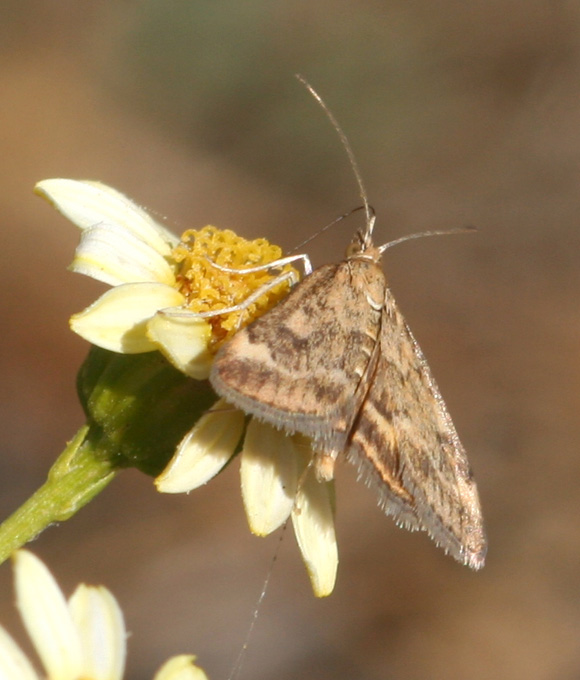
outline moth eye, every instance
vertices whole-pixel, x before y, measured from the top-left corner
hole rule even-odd
[[[363,249],[362,244],[360,241],[360,236],[357,234],[354,239],[349,245],[346,252],[346,257],[349,258],[353,257],[360,253]]]

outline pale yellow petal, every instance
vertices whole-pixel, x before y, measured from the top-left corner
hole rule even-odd
[[[30,552],[21,550],[15,554],[14,561],[15,582],[17,605],[29,635],[46,670],[49,678],[57,680],[78,680],[82,670],[82,657],[79,637],[71,617],[67,603],[55,580],[42,562]]]
[[[264,536],[281,526],[288,517],[293,507],[297,484],[297,468],[296,451],[292,439],[280,431],[265,423],[261,423],[254,418],[248,425],[241,458],[241,483],[243,500],[250,529],[255,535]]]
[[[121,226],[101,222],[93,226],[89,227],[82,232],[80,242],[75,252],[75,256],[70,266],[71,270],[91,277],[111,285],[117,285],[130,282],[158,282],[173,286],[175,282],[174,272],[167,259],[148,243]]]
[[[83,677],[92,680],[121,680],[124,671],[126,647],[126,633],[122,612],[114,596],[106,588],[79,585],[69,600],[69,608],[79,634],[83,655]]]
[[[159,309],[177,306],[183,302],[183,296],[177,290],[163,284],[151,283],[131,283],[118,286],[108,291],[89,307],[82,312],[71,317],[70,323],[72,330],[91,343],[108,350],[123,353],[140,353],[154,350],[158,348],[147,336],[147,323]]]
[[[154,342],[171,363],[182,372],[191,377],[198,379],[206,379],[209,375],[213,356],[208,350],[208,345],[211,335],[211,328],[205,319],[183,310],[174,310],[168,309],[155,315],[148,324],[147,333],[150,340]]]
[[[20,648],[8,633],[0,625],[0,680],[39,680],[38,675],[29,661]]]
[[[301,481],[296,497],[296,503],[292,513],[292,518],[295,534],[316,596],[323,597],[331,593],[335,584],[338,566],[338,550],[335,536],[332,486],[334,482],[318,482],[312,469],[308,471]]]
[[[206,483],[222,469],[234,453],[243,432],[244,424],[244,414],[220,400],[213,406],[211,411],[203,415],[179,445],[174,456],[167,467],[155,481],[158,491],[165,493],[180,493],[189,491]]]
[[[93,181],[82,181],[67,179],[48,179],[38,183],[35,188],[35,192],[49,201],[61,213],[82,229],[90,228],[100,223],[116,224],[133,233],[163,255],[170,255],[171,248],[177,244],[178,239],[155,221],[142,209],[121,193],[105,184]]]
[[[173,657],[164,663],[154,677],[154,680],[207,680],[207,677],[203,670],[194,664],[196,657],[192,655],[182,655]]]

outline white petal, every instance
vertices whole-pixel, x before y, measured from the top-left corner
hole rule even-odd
[[[165,493],[178,493],[187,492],[206,483],[222,469],[234,453],[244,428],[244,414],[220,399],[213,407],[211,411],[202,416],[193,428],[180,443],[175,454],[167,467],[155,480],[158,491]]]
[[[126,634],[122,612],[114,596],[105,587],[92,587],[79,585],[69,600],[69,607],[80,637],[83,654],[83,677],[93,680],[121,680],[124,671],[126,646]]]
[[[78,680],[82,670],[82,656],[79,638],[71,617],[66,601],[56,582],[44,564],[30,552],[21,550],[15,554],[14,561],[15,583],[18,607],[28,633],[45,668],[49,677],[61,680]]]
[[[173,286],[175,282],[174,273],[166,258],[148,243],[129,231],[118,225],[102,222],[83,230],[80,243],[76,250],[74,259],[70,266],[71,270],[91,277],[111,285],[117,285],[129,282],[158,282]]]
[[[248,425],[241,458],[241,480],[243,500],[250,529],[256,535],[265,536],[279,527],[288,517],[293,507],[297,485],[297,454],[292,438],[271,426],[252,419]]]
[[[39,680],[38,675],[27,658],[9,634],[0,625],[0,680]]]
[[[147,322],[160,308],[177,306],[184,301],[183,296],[175,289],[163,284],[153,283],[130,283],[119,286],[108,291],[89,307],[82,312],[71,317],[70,325],[73,330],[91,343],[103,348],[122,353],[138,353],[156,350],[157,346],[147,337]]]
[[[38,183],[35,188],[35,192],[53,204],[56,209],[80,228],[84,229],[103,223],[118,225],[133,233],[163,255],[169,255],[171,248],[177,244],[178,239],[168,231],[158,224],[142,209],[118,191],[101,183],[92,181],[80,181],[68,179],[48,179]]]
[[[154,482],[161,493],[182,493],[195,489],[216,476],[233,455],[244,430],[244,414],[220,399],[213,405],[211,410],[199,419],[192,430],[182,440],[169,464]]]
[[[209,375],[213,357],[208,350],[208,345],[211,335],[211,327],[205,320],[182,309],[178,310],[165,309],[153,317],[148,324],[147,331],[149,339],[153,341],[168,359],[172,363],[183,373],[196,379],[206,379]]]
[[[197,657],[191,655],[181,655],[172,658],[165,662],[154,677],[154,680],[207,680],[206,674],[198,667],[193,663]]]
[[[332,500],[332,488],[333,482],[318,482],[313,470],[309,470],[303,478],[296,496],[296,503],[292,513],[292,518],[295,534],[316,596],[323,597],[331,593],[335,584],[338,565],[338,553],[334,525],[334,516]]]

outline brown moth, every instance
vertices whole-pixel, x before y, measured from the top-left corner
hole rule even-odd
[[[377,489],[381,507],[400,525],[412,530],[425,530],[434,541],[457,560],[477,570],[484,565],[486,543],[478,494],[464,450],[423,354],[396,305],[380,265],[381,253],[396,242],[376,247],[371,240],[374,223],[357,166],[345,136],[319,96],[305,84],[327,112],[345,145],[358,181],[367,214],[366,227],[355,235],[343,262],[322,266],[307,276],[274,308],[239,332],[217,352],[209,380],[217,393],[236,407],[281,430],[308,436],[316,453],[315,466],[319,479],[332,479],[338,454],[357,466],[360,477]]]

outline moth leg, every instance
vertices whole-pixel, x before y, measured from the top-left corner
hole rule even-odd
[[[314,469],[318,482],[326,482],[331,481],[334,477],[334,469],[338,453],[335,449],[328,452],[316,452],[314,460]]]
[[[189,311],[177,311],[174,309],[159,310],[159,314],[177,318],[209,318],[229,313],[242,311],[246,309],[254,302],[271,289],[287,280],[293,285],[297,282],[296,275],[293,271],[284,272],[256,290],[241,302],[232,306],[205,312],[200,312],[192,315]],[[241,316],[238,322],[238,331],[241,324]]]
[[[313,455],[299,477],[297,484],[297,491],[295,499],[293,511],[300,515],[302,510],[299,499],[299,495],[298,491],[302,490],[307,476],[313,470],[318,483],[331,481],[334,477],[334,465],[339,451],[334,451],[330,453],[323,453],[313,450]]]
[[[237,274],[252,273],[267,270],[273,268],[278,268],[297,261],[301,260],[305,275],[311,274],[313,270],[308,254],[297,254],[288,256],[269,263],[248,268],[231,268],[220,265],[207,258],[209,263],[215,268],[226,273],[239,273]]]
[[[287,280],[292,288],[298,281],[298,277],[294,271],[287,271],[280,274],[267,283],[260,287],[239,304],[210,312],[204,312],[199,314],[199,318],[207,318],[223,314],[242,311],[246,309],[254,302],[267,292]],[[305,275],[312,273],[312,266],[309,258],[307,254],[298,254],[285,257],[270,263],[242,269],[232,268],[220,265],[214,262],[210,259],[206,258],[212,267],[227,273],[236,273],[242,275],[246,273],[252,273],[267,270],[273,268],[279,268],[296,261],[301,260],[303,264]],[[236,332],[240,329],[242,321],[241,314],[237,324]]]

